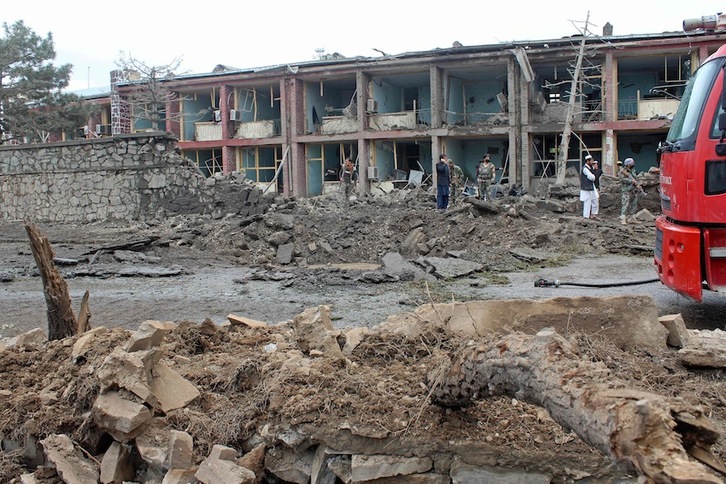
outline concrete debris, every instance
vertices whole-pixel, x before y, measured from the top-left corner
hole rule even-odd
[[[159,403],[159,407],[164,413],[168,413],[173,410],[184,407],[199,397],[201,392],[190,382],[169,367],[163,362],[158,362],[153,368],[151,372],[152,376],[150,383],[150,388]]]
[[[256,320],[232,314],[229,314],[227,317],[228,321],[233,325],[241,325],[246,326],[250,328],[261,328],[267,326],[266,322]]]
[[[78,364],[83,362],[88,352],[92,351],[96,339],[109,331],[107,327],[99,326],[101,327],[93,328],[85,333],[80,337],[76,341],[73,345],[73,351],[72,349],[71,359],[74,364]]]
[[[117,440],[121,442],[126,442],[132,439],[143,430],[142,425],[151,419],[152,415],[149,409],[145,406],[123,397],[119,392],[113,391],[99,395],[94,404],[92,413],[94,421],[99,427],[113,436]]]
[[[200,465],[194,476],[201,482],[207,484],[254,484],[256,480],[255,474],[250,470],[238,465],[234,462],[237,456],[237,452],[232,448],[220,445],[215,445],[210,454]]]
[[[659,321],[668,331],[667,344],[672,347],[682,348],[688,345],[689,339],[689,333],[681,314],[672,314],[659,317]]]
[[[678,354],[683,364],[689,367],[716,368],[726,368],[726,331],[718,329],[711,331],[689,330],[688,346],[679,349]]]
[[[520,482],[530,484],[549,484],[552,480],[552,476],[543,474],[522,472],[509,472],[483,467],[474,466],[459,462],[452,463],[451,476],[451,484],[467,484],[477,482],[484,482],[496,484],[503,484],[516,482]]]
[[[63,434],[59,435],[51,435],[41,441],[48,463],[54,467],[58,475],[65,484],[86,484],[99,481],[99,469],[95,462],[85,457],[80,450],[77,449],[74,444],[68,436]]]
[[[470,275],[483,269],[484,266],[480,263],[468,261],[463,259],[432,257],[421,257],[415,261],[421,266],[430,269],[431,273],[440,279],[453,279]]]
[[[170,469],[187,469],[191,467],[193,463],[193,439],[191,435],[186,432],[177,430],[172,430],[169,440],[168,447],[168,458],[167,467]]]
[[[311,308],[304,311],[293,319],[292,324],[294,331],[297,344],[303,352],[309,353],[315,349],[330,357],[338,357],[342,358],[342,353],[340,347],[337,342],[339,331],[334,328],[330,317],[330,306],[322,305],[315,308]]]
[[[131,454],[126,445],[116,442],[112,442],[112,444],[103,456],[100,469],[100,482],[103,484],[117,483],[125,481],[130,481],[134,479],[136,474],[135,470],[131,461]]]
[[[266,477],[292,483],[373,482],[415,484],[442,484],[452,482],[552,482],[556,472],[587,477],[603,460],[586,447],[577,459],[592,459],[592,464],[570,462],[568,470],[548,472],[554,465],[528,460],[515,449],[511,458],[493,449],[513,419],[526,418],[531,438],[542,447],[548,442],[569,456],[567,446],[581,446],[544,409],[523,407],[517,400],[509,400],[512,413],[483,404],[482,413],[469,409],[474,420],[483,422],[495,410],[503,416],[489,423],[485,438],[477,427],[472,429],[477,438],[456,433],[469,427],[458,417],[459,411],[428,410],[429,392],[422,375],[408,376],[407,372],[420,366],[422,371],[439,366],[434,354],[443,350],[434,340],[458,333],[462,341],[483,343],[489,335],[515,333],[551,334],[570,331],[604,339],[609,346],[627,352],[643,351],[661,358],[669,352],[667,324],[679,321],[678,315],[658,318],[649,299],[634,296],[617,298],[561,298],[539,301],[474,301],[451,304],[429,304],[375,326],[336,330],[328,306],[323,305],[303,311],[294,320],[276,325],[231,325],[221,328],[207,322],[198,325],[146,321],[137,333],[99,328],[55,348],[72,370],[89,369],[82,378],[97,378],[100,392],[95,398],[87,425],[89,434],[98,436],[85,443],[101,465],[82,455],[66,436],[49,438],[41,442],[47,457],[40,457],[68,482],[160,482],[168,484],[202,483],[262,483]],[[264,408],[265,417],[241,437],[236,433],[254,420],[239,411],[234,395],[251,401],[251,408]],[[685,348],[704,348],[706,339],[726,343],[726,332],[689,332]],[[247,453],[219,443],[231,427]],[[66,408],[73,392],[45,400],[49,408]],[[25,443],[2,438],[3,449],[32,449],[32,439]],[[205,395],[176,369],[208,385]],[[409,428],[418,433],[416,440],[400,439]],[[262,351],[263,342],[277,346],[275,353]],[[362,367],[361,380],[346,380]],[[48,395],[58,390],[47,382],[43,389]],[[224,341],[234,345],[234,352],[224,353]],[[358,397],[366,402],[360,413],[355,407]],[[302,385],[297,392],[285,393],[292,384]],[[146,388],[150,395],[142,401],[139,388]],[[713,345],[709,358],[713,361],[719,353]],[[42,474],[38,473],[23,478],[27,483]],[[374,400],[382,407],[372,415]],[[449,423],[436,427],[437,418]],[[411,359],[418,354],[432,360]],[[63,385],[79,389],[71,380]],[[50,352],[48,344],[36,351]],[[278,420],[287,411],[292,418]],[[226,388],[219,394],[209,388]],[[327,424],[318,418],[324,411]],[[341,410],[329,418],[328,411]]]
[[[124,350],[128,353],[143,350],[148,350],[159,346],[162,342],[166,333],[170,330],[172,330],[177,326],[172,322],[165,322],[148,320],[141,323],[137,331],[133,333],[127,344],[125,345]]]
[[[429,457],[401,457],[386,455],[353,455],[351,462],[351,474],[353,482],[369,481],[389,477],[403,476],[428,472],[433,468],[433,460]]]
[[[433,275],[427,273],[422,268],[406,259],[399,252],[389,252],[383,256],[382,261],[384,265],[383,272],[397,278],[402,281],[415,280],[423,279],[433,281],[436,279]]]

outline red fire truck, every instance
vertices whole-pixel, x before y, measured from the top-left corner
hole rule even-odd
[[[656,221],[656,236],[654,261],[658,275],[663,284],[690,299],[702,302],[704,289],[726,294],[726,44],[703,63],[689,82],[666,139],[658,148],[660,155],[660,182],[662,214]],[[684,30],[690,30],[696,23],[684,21]]]

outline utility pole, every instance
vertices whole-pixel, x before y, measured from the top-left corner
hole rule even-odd
[[[589,20],[589,11],[588,11],[584,29],[583,28],[581,42],[574,72],[572,77],[568,107],[566,114],[565,123],[558,153],[556,185],[563,185],[565,180],[566,164],[567,164],[569,143],[572,132],[572,124],[579,90],[578,86],[587,37]]]

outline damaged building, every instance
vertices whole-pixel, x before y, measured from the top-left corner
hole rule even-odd
[[[415,185],[431,176],[439,153],[447,153],[463,170],[466,177],[473,182],[478,161],[488,152],[499,170],[498,179],[503,185],[519,185],[530,191],[555,180],[557,159],[567,149],[566,166],[578,171],[586,153],[600,159],[605,173],[614,174],[617,160],[634,157],[638,172],[658,165],[656,146],[665,138],[689,77],[724,41],[724,31],[704,29],[653,34],[613,35],[613,27],[606,23],[601,35],[579,35],[550,40],[506,42],[491,45],[463,46],[391,55],[347,58],[336,54],[307,62],[242,70],[220,65],[211,73],[182,75],[163,80],[165,87],[175,93],[177,100],[166,105],[165,129],[178,139],[178,146],[205,174],[243,172],[247,179],[288,196],[315,196],[337,190],[338,171],[346,155],[356,161],[360,191],[371,192],[386,184],[389,188]],[[85,130],[88,136],[110,136],[153,129],[148,122],[133,121],[134,114],[123,101],[138,86],[121,71],[112,72],[111,92],[93,99],[104,106],[102,113]],[[573,129],[568,145],[561,143],[566,124]]]

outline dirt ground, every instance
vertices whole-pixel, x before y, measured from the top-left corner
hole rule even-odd
[[[584,220],[571,210],[575,198],[562,196],[560,212],[532,197],[504,198],[493,204],[464,203],[444,213],[436,211],[430,194],[411,192],[354,200],[347,209],[331,198],[282,201],[265,215],[247,219],[173,216],[139,223],[37,224],[51,244],[77,310],[83,291],[90,291],[91,326],[113,328],[97,343],[84,366],[71,364],[69,344],[51,343],[39,351],[3,351],[0,435],[11,440],[64,432],[93,452],[103,447],[83,417],[99,388],[86,374],[145,320],[173,321],[179,326],[168,335],[162,349],[177,369],[203,392],[201,400],[185,410],[163,417],[166,426],[188,430],[195,438],[195,457],[201,461],[216,442],[249,451],[260,438],[297,427],[319,443],[340,439],[340,429],[353,429],[351,441],[337,443],[355,449],[357,435],[401,453],[465,455],[468,462],[547,473],[557,482],[629,476],[628,472],[585,444],[576,434],[558,425],[540,408],[509,397],[490,398],[457,412],[432,405],[424,382],[436,363],[435,353],[454,353],[467,341],[438,327],[424,325],[415,337],[374,331],[345,361],[321,358],[290,365],[289,352],[302,350],[290,339],[290,320],[306,309],[328,304],[334,326],[343,334],[354,327],[374,328],[389,317],[429,303],[503,299],[635,295],[652,296],[658,315],[681,312],[690,329],[719,327],[726,304],[710,296],[702,306],[687,302],[651,280],[655,277],[649,250],[653,240],[653,222],[644,215],[642,224],[620,226],[614,205],[604,207],[602,221]],[[627,386],[703,405],[721,430],[726,422],[726,405],[722,370],[689,370],[680,364],[675,351],[625,351],[601,335],[602,326],[564,334],[580,348],[583,358],[602,363]],[[11,337],[47,325],[42,288],[22,221],[0,222],[0,336]],[[426,266],[426,258],[454,258],[480,264],[481,269],[450,279],[436,278]],[[380,265],[384,255],[396,252],[422,269],[423,277],[407,272],[392,274]],[[18,476],[23,459],[2,449],[0,482]],[[222,328],[229,313],[270,323],[266,329]],[[599,284],[608,287],[534,287],[538,279]],[[280,263],[280,246],[294,244],[291,262]],[[64,395],[52,406],[43,403],[48,390]],[[713,450],[723,460],[726,450],[719,442]],[[623,281],[643,281],[643,285],[625,286]]]

